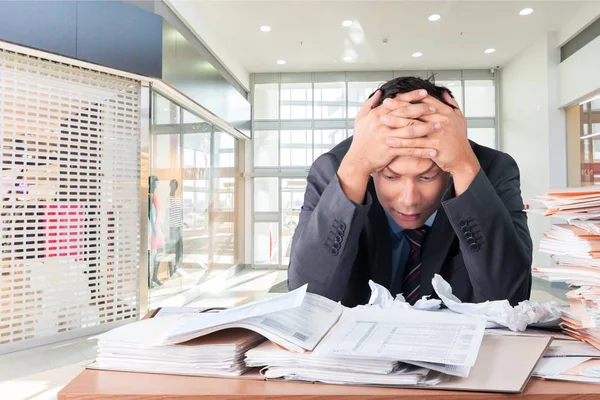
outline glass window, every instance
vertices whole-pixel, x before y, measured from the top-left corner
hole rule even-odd
[[[279,212],[279,179],[274,177],[272,178],[254,178],[254,211],[259,212]]]
[[[214,166],[220,168],[234,168],[236,165],[236,159],[235,142],[235,138],[227,133],[221,132],[214,132]]]
[[[150,308],[162,306],[166,300],[173,305],[183,305],[191,299],[184,293],[220,271],[240,261],[236,244],[236,229],[237,213],[241,211],[236,208],[238,180],[236,168],[237,164],[237,140],[228,134],[217,130],[213,126],[185,109],[182,114],[182,123],[175,126],[152,130],[152,153],[150,159],[151,181],[149,197],[149,264]],[[182,110],[177,106],[168,105],[164,108]],[[153,120],[152,128],[157,127]]]
[[[254,87],[254,119],[260,120],[261,119],[271,120],[278,119],[279,97],[279,85],[276,83],[270,83],[268,84],[256,84]]]
[[[465,80],[465,107],[464,111],[466,117],[491,117],[495,116],[495,88],[493,80]]]
[[[329,82],[325,83],[314,83],[314,119],[341,119],[345,118],[346,112],[346,97],[345,82]]]
[[[436,85],[443,86],[447,87],[452,93],[452,94],[459,105],[462,111],[464,111],[463,95],[462,86],[462,82],[459,80],[452,80],[444,81],[440,80],[435,82]]]
[[[254,264],[268,264],[279,265],[279,231],[277,223],[264,223],[255,223],[254,232]]]
[[[153,99],[154,101],[153,107],[154,111],[153,118],[155,125],[168,124],[178,124],[180,119],[180,110],[179,106],[160,95],[154,93]]]
[[[288,265],[290,260],[291,245],[292,239],[295,229],[298,224],[300,211],[303,203],[306,186],[306,179],[282,179],[282,216],[281,220],[282,244],[282,265]]]
[[[254,166],[259,167],[279,167],[279,154],[278,131],[255,131],[253,139],[254,149]]]
[[[284,120],[297,119],[312,119],[312,83],[289,83],[287,84],[281,84],[281,104],[280,119]]]
[[[212,225],[211,239],[212,239],[211,247],[213,252],[212,259],[213,265],[226,266],[234,265],[238,261],[235,256],[235,225],[234,221],[215,221]]]
[[[352,119],[356,117],[362,105],[369,95],[376,91],[384,82],[348,82],[348,118]]]
[[[330,150],[346,138],[346,129],[339,129],[335,130],[314,130],[314,150],[313,161],[317,158]]]
[[[481,145],[492,148],[496,148],[495,137],[495,128],[468,128],[468,138]]]
[[[306,167],[311,165],[313,160],[312,153],[312,131],[308,130],[281,130],[281,167]]]

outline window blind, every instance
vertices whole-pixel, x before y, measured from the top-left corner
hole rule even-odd
[[[136,80],[0,49],[0,137],[2,148],[0,163],[2,167],[0,223],[1,236],[0,299],[0,353],[63,340],[101,330],[108,324],[119,323],[138,316],[139,261],[140,103],[141,84]]]

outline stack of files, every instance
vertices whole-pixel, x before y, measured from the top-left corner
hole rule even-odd
[[[164,325],[174,318],[168,317],[149,319],[123,326],[97,337],[98,347],[96,360],[89,368],[109,370],[200,376],[239,376],[249,370],[244,361],[245,352],[266,340],[260,335],[251,331],[240,329],[229,329],[216,333],[207,335],[184,343],[171,345],[156,345],[159,339],[155,334],[164,330]]]
[[[545,379],[573,381],[591,382],[600,383],[600,365],[597,364],[600,359],[600,350],[586,343],[575,340],[562,340],[554,340],[545,353],[544,356],[536,366],[533,375]]]
[[[545,194],[534,197],[533,200],[543,204],[545,208],[529,208],[527,212],[532,212],[539,213],[546,216],[553,216],[560,217],[568,221],[579,221],[600,220],[600,189],[594,185],[590,187],[574,188],[554,189]]]
[[[556,265],[546,267],[533,267],[533,276],[552,282],[565,282],[572,288],[567,294],[569,307],[563,311],[561,326],[566,334],[589,343],[600,350],[600,187],[590,187],[553,190],[544,195],[534,198],[546,207],[540,211],[543,215],[566,219],[568,223],[554,224],[540,242],[540,251],[550,254]]]
[[[338,356],[319,356],[313,353],[296,353],[290,352],[269,342],[265,342],[255,348],[250,350],[246,354],[246,364],[250,367],[257,367],[268,366],[262,371],[266,379],[288,378],[290,380],[313,381],[321,381],[325,383],[353,384],[383,384],[391,386],[435,385],[443,380],[441,374],[430,374],[429,370],[396,361],[374,358],[361,358]]]

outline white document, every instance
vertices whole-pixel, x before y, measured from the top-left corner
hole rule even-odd
[[[579,341],[570,341],[556,340],[558,341],[553,341],[544,354],[544,358],[555,357],[581,357],[600,358],[600,350],[599,350],[587,343]]]
[[[297,352],[312,351],[333,325],[338,321],[344,307],[336,302],[315,294],[306,293],[306,285],[290,293],[212,315],[206,315],[202,314],[190,316],[182,320],[174,329],[169,332],[163,344],[179,343],[197,337],[228,328],[245,328],[258,333],[285,348]]]
[[[220,310],[215,309],[213,310],[201,307],[161,307],[159,311],[152,318],[164,317],[173,315],[190,314],[198,314],[206,311],[209,312],[216,312]]]
[[[439,372],[441,372],[447,375],[462,377],[468,377],[471,368],[469,367],[460,366],[444,364],[431,363],[414,361],[411,361],[407,363],[417,366]]]
[[[544,377],[548,377],[561,374],[566,371],[591,359],[590,357],[557,357],[555,358],[544,358],[540,359],[533,372],[533,376]]]
[[[344,307],[338,303],[321,296],[310,293],[307,293],[301,306],[285,311],[270,313],[262,316],[245,319],[240,327],[251,328],[277,343],[276,336],[298,347],[296,351],[308,350],[312,351],[329,330],[338,320]]]
[[[537,329],[533,328],[529,328],[524,331],[517,331],[517,332],[507,329],[503,327],[503,328],[486,329],[485,335],[492,336],[524,336],[551,337],[555,340],[577,341],[578,340],[557,330]]]
[[[323,354],[330,354],[398,360],[417,361],[470,367],[474,365],[483,336],[485,325],[485,319],[466,316],[413,310],[395,309],[357,308],[345,310],[340,320],[317,347],[314,353]]]
[[[268,298],[242,306],[234,308],[215,314],[199,314],[191,318],[183,319],[175,328],[170,331],[168,335],[161,344],[173,344],[183,342],[199,336],[200,333],[204,334],[221,329],[221,326],[246,319],[280,311],[290,310],[301,305],[306,294],[307,284],[295,290],[278,296]]]

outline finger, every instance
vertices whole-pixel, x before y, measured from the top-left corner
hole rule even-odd
[[[392,121],[396,121],[397,124],[402,120],[411,119],[413,120],[418,119],[426,115],[429,115],[435,113],[435,107],[422,103],[416,104],[407,103],[399,108],[395,109],[389,113],[385,114],[380,117],[380,121],[385,124],[389,126],[388,122]],[[384,106],[389,109],[391,109],[390,104],[385,102],[392,99],[387,99],[384,102]],[[407,125],[405,123],[397,127]]]
[[[420,138],[416,138],[408,139],[393,137],[388,137],[386,140],[387,145],[393,148],[429,148],[436,149],[435,142],[431,139],[426,137]]]
[[[357,119],[365,116],[374,108],[375,104],[376,104],[380,101],[382,94],[381,90],[377,90],[373,96],[372,96],[364,102],[357,116]]]
[[[388,108],[393,109],[398,109],[412,103],[420,103],[422,99],[427,97],[427,90],[417,90],[410,92],[397,94],[394,98],[386,98],[383,102]]]
[[[393,137],[404,139],[408,139],[422,137],[432,134],[441,130],[442,127],[440,122],[432,122],[430,123],[413,123],[408,125],[396,127],[396,128],[392,130],[388,136]]]
[[[432,96],[428,96],[421,101],[424,103],[430,105],[436,108],[436,113],[444,115],[451,115],[453,112],[453,108]]]
[[[415,157],[420,158],[431,159],[437,157],[437,152],[435,149],[427,148],[394,148],[389,152],[396,157],[401,156]]]
[[[446,102],[453,105],[456,109],[460,110],[459,104],[458,103],[454,97],[447,91],[444,91],[443,93],[443,97]]]

